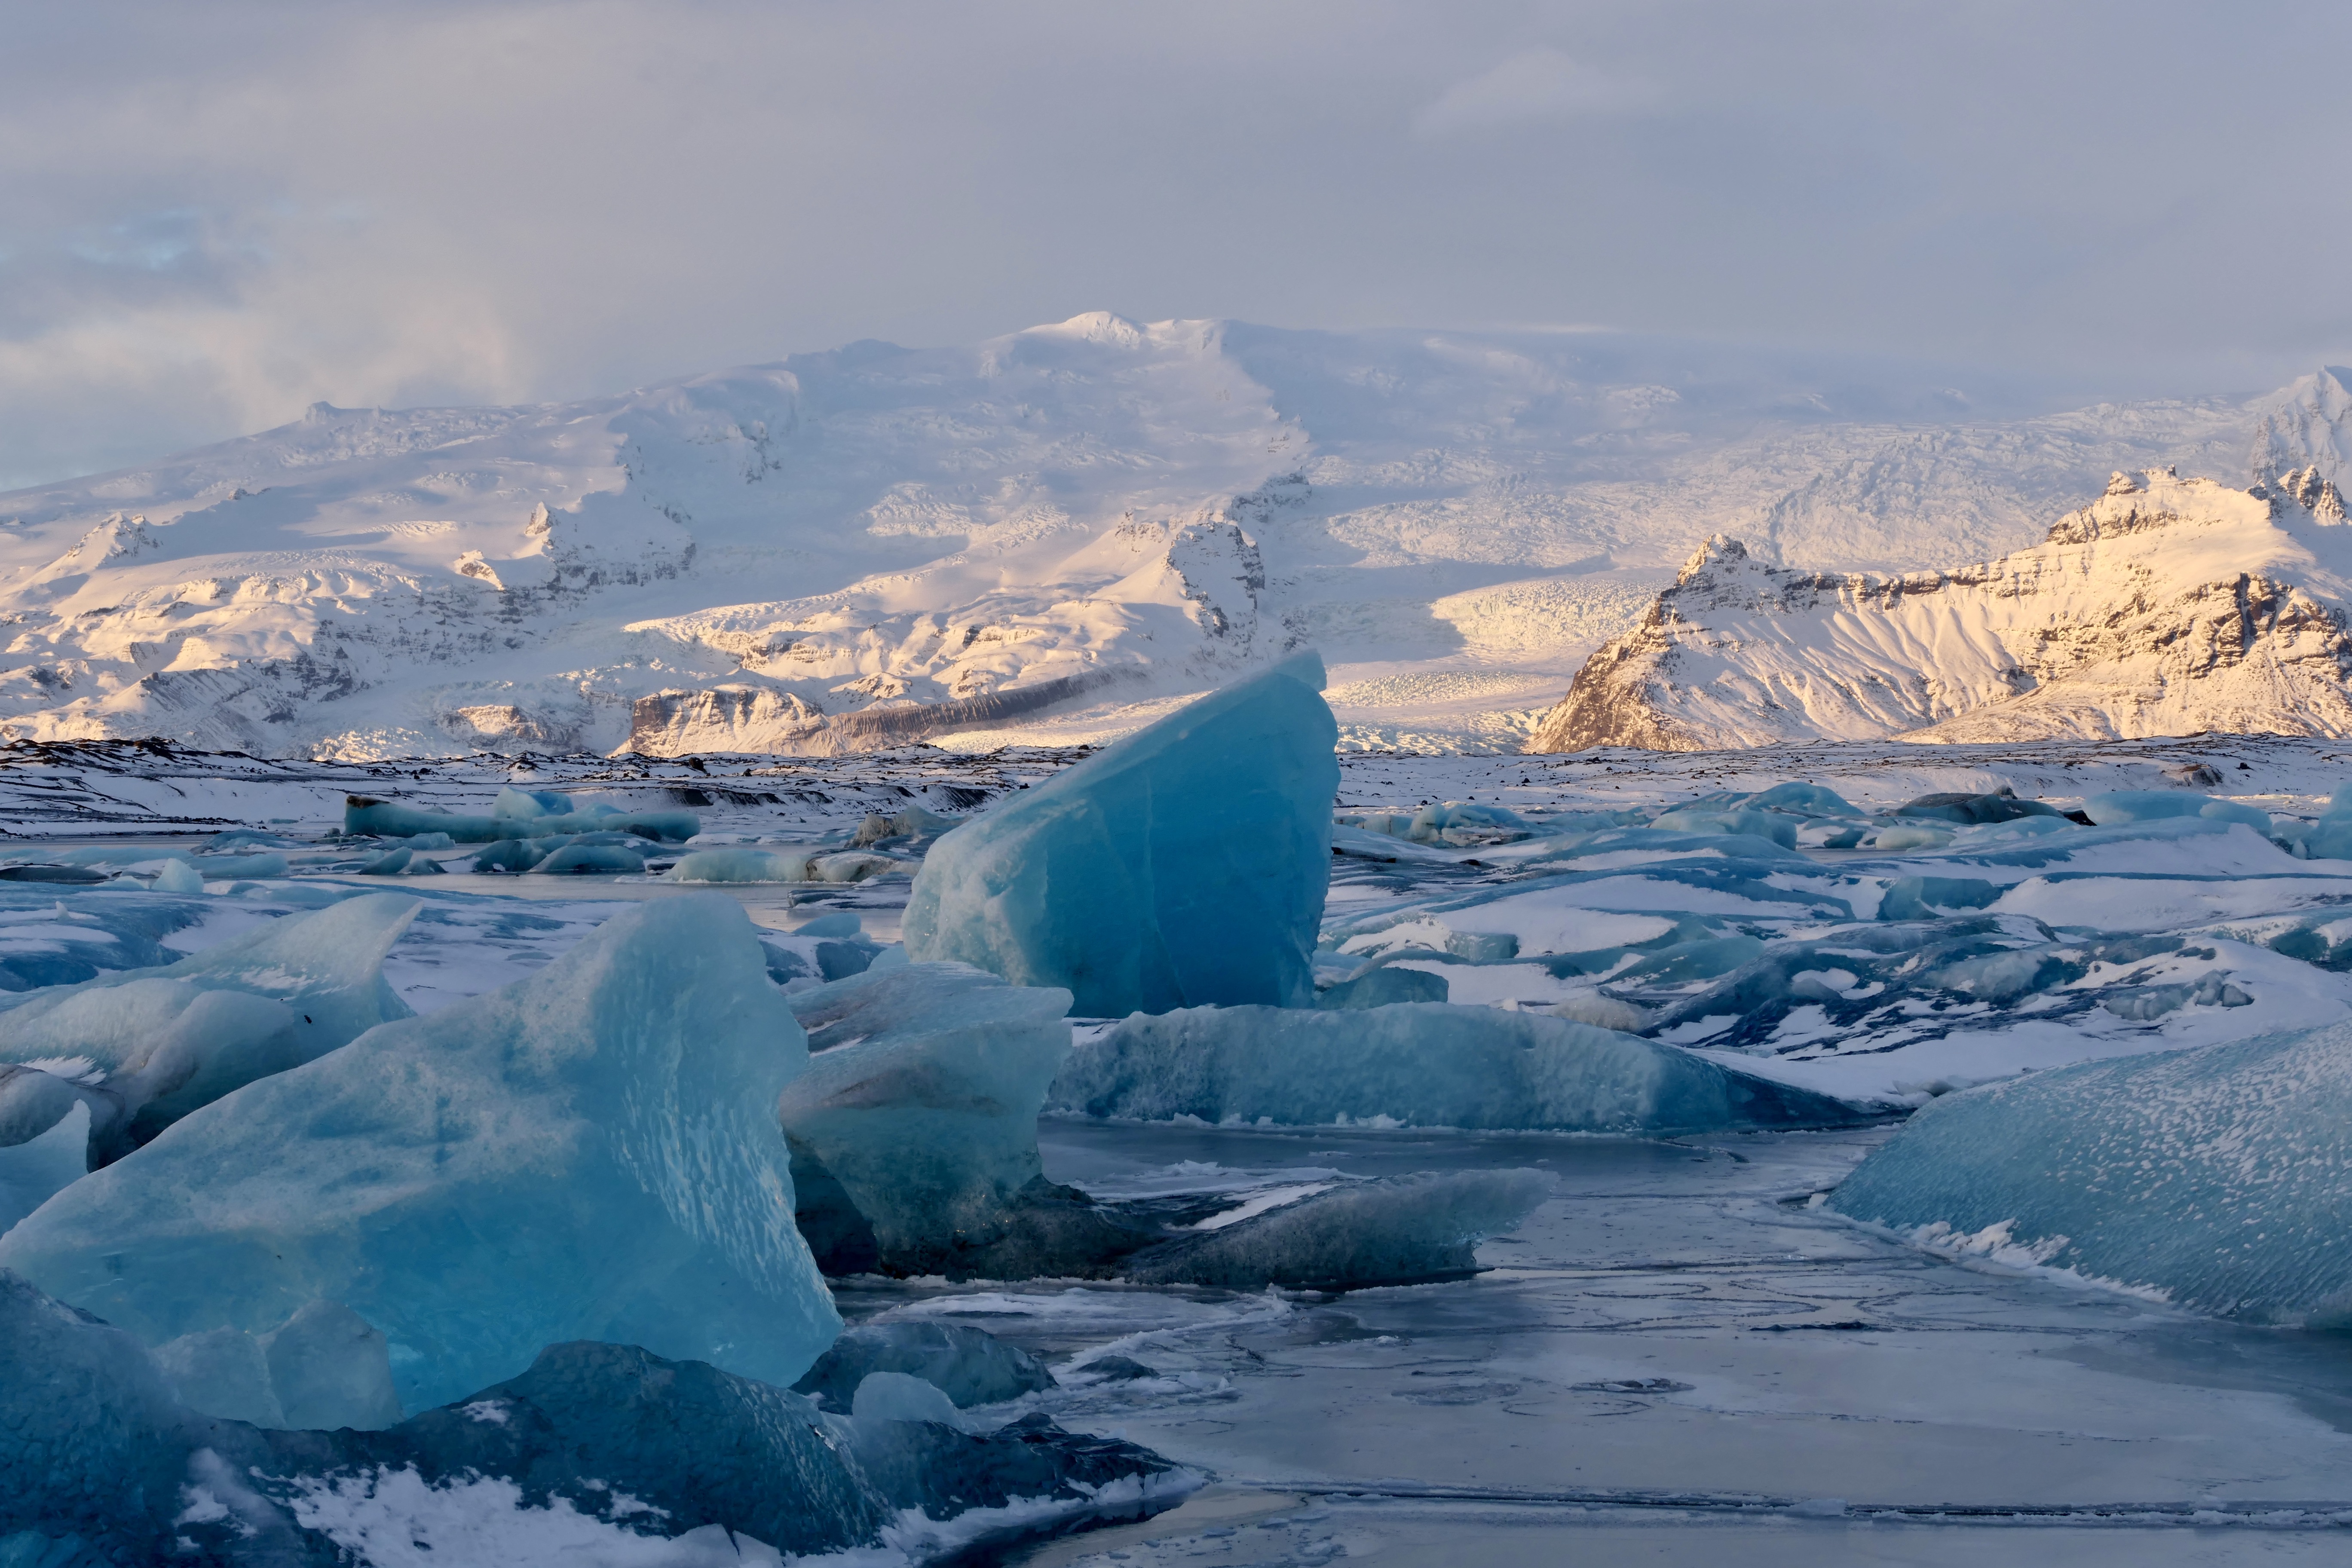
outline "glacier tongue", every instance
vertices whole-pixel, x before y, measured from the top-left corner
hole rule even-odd
[[[1180,710],[938,840],[917,875],[903,924],[911,958],[966,962],[1022,984],[1066,988],[1082,1015],[1106,1017],[1208,1004],[1310,1005],[1312,955],[1329,877],[1332,803],[1339,777],[1320,660],[1307,652]]]
[[[582,1337],[625,1341],[789,1384],[833,1339],[840,1322],[793,1220],[789,1155],[771,1108],[805,1062],[801,1029],[767,978],[760,947],[740,907],[719,895],[685,895],[625,910],[534,976],[432,1015],[383,1025],[349,1046],[194,1111],[131,1157],[73,1184],[0,1239],[0,1263],[154,1342],[223,1326],[259,1333],[318,1298],[342,1303],[387,1336],[401,1400],[411,1408],[439,1403],[525,1368],[545,1344]]]

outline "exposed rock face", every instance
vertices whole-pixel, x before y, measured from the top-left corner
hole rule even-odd
[[[1564,752],[1603,744],[1692,751],[1819,738],[1986,742],[2051,737],[2131,737],[2217,731],[2352,735],[2351,534],[2336,488],[2308,465],[2243,490],[2162,470],[2115,477],[2102,498],[2057,521],[2043,544],[1979,565],[1898,576],[1795,572],[1759,562],[1735,539],[1709,538],[1636,627],[1594,653],[1528,750]]]

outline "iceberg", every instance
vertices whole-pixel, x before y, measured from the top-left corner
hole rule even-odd
[[[1049,1111],[1150,1121],[1193,1117],[1211,1122],[1301,1126],[1361,1123],[1468,1129],[1653,1133],[1744,1127],[1836,1126],[1862,1119],[1854,1110],[1827,1097],[1727,1068],[1675,1047],[1541,1015],[1433,1003],[1396,1005],[1360,1011],[1309,1011],[1255,1007],[1203,1008],[1127,1019],[1073,1054],[1046,1098]]]
[[[2093,824],[2104,826],[2156,821],[2177,817],[2197,817],[2226,823],[2242,823],[2266,836],[2273,828],[2270,816],[2257,808],[2194,793],[2173,790],[2137,790],[2106,793],[2086,798],[2083,809]]]
[[[837,1411],[848,1409],[869,1373],[901,1373],[923,1380],[958,1408],[997,1404],[1056,1386],[1053,1374],[1039,1359],[975,1327],[923,1321],[866,1324],[847,1330],[793,1387]]]
[[[1329,877],[1337,727],[1323,699],[1321,661],[1309,652],[1192,703],[938,839],[917,874],[902,927],[910,959],[970,963],[1021,985],[1065,988],[1086,1016],[1115,1016],[1210,1004],[1313,1005],[1312,956]]]
[[[644,856],[624,847],[572,842],[555,849],[529,868],[531,875],[636,874],[644,872],[646,862]]]
[[[346,836],[407,838],[425,834],[446,834],[455,844],[488,843],[509,838],[528,838],[599,831],[618,832],[666,842],[685,843],[700,831],[699,818],[690,810],[620,812],[609,809],[586,809],[565,813],[462,815],[409,806],[361,795],[346,798],[343,831]]]
[[[779,852],[743,847],[727,847],[693,851],[679,858],[667,875],[672,881],[706,884],[787,882],[808,881],[811,852]]]
[[[793,1148],[803,1230],[827,1238],[819,1249],[834,1273],[857,1265],[892,1274],[1015,1277],[1036,1273],[1048,1256],[1065,1265],[1092,1229],[1121,1235],[1078,1194],[1045,1181],[1036,1142],[1037,1111],[1070,1049],[1066,991],[1014,986],[963,964],[924,963],[874,970],[793,995],[790,1007],[809,1034],[810,1063],[774,1102]],[[870,1244],[874,1258],[850,1258]]]
[[[1662,814],[1648,826],[1658,831],[1728,836],[1745,836],[1765,839],[1786,850],[1796,849],[1799,823],[1795,817],[1777,812],[1748,809],[1717,810],[1685,808]]]
[[[142,1145],[176,1120],[258,1079],[312,1061],[385,1020],[410,1016],[382,977],[382,961],[417,911],[414,900],[377,894],[272,921],[244,936],[170,965],[115,973],[26,994],[0,1016],[0,1145],[16,1144],[45,1132],[79,1102],[89,1112],[89,1163],[94,1170]]]
[[[2171,1303],[2208,1313],[2321,1328],[2352,1326],[2352,1252],[2343,1241],[2352,1220],[2352,1161],[2346,1158],[2352,1119],[2352,1024],[2308,1032],[2077,1065],[1946,1096],[1928,1104],[1831,1194],[1829,1206],[1850,1217],[1898,1229],[1943,1252],[2068,1270],[2096,1280],[2158,1293]]]
[[[317,1299],[342,1303],[387,1338],[398,1395],[407,1409],[431,1405],[521,1371],[545,1344],[584,1338],[630,1342],[788,1385],[835,1340],[841,1324],[793,1220],[788,1152],[771,1109],[805,1061],[802,1031],[766,975],[758,943],[740,906],[721,895],[681,895],[622,911],[536,975],[424,1017],[389,1023],[306,1065],[260,1080],[184,1117],[133,1155],[72,1184],[0,1239],[0,1264],[154,1344],[222,1326],[259,1334]]]
[[[154,891],[177,894],[203,894],[205,890],[205,878],[187,862],[175,859],[164,862],[150,885]]]
[[[1255,1291],[1273,1285],[1339,1290],[1465,1276],[1475,1270],[1475,1246],[1482,1239],[1511,1231],[1550,1194],[1551,1177],[1536,1170],[1424,1173],[1349,1184],[1225,1225],[1213,1216],[1192,1234],[1160,1245],[1129,1258],[1126,1277],[1141,1284],[1189,1283]]]
[[[1958,826],[1974,826],[2001,823],[2032,816],[2061,816],[2064,814],[2042,802],[2019,799],[2007,786],[1994,792],[1978,795],[1962,792],[1934,794],[1916,798],[1895,808],[1890,815],[1896,817],[1933,820]]]

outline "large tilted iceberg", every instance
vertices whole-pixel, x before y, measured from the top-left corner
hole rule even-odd
[[[1312,1005],[1312,958],[1329,877],[1332,803],[1338,785],[1335,723],[1319,693],[1325,681],[1319,658],[1303,653],[1257,676],[1198,700],[939,839],[917,876],[902,928],[910,958],[972,963],[1020,984],[1068,989],[1081,1016],[1111,1016],[1204,1005]]]
[[[1645,1132],[1729,1128],[1837,1125],[1858,1119],[1853,1109],[1824,1096],[1726,1068],[1675,1047],[1555,1017],[1431,1002],[1344,1011],[1303,1011],[1261,1007],[1196,1008],[1153,1017],[1129,1017],[1074,1054],[1048,1096],[1048,1110],[1097,1117],[1306,1125],[1359,1122],[1466,1129]]]
[[[221,1327],[263,1334],[313,1300],[339,1302],[383,1332],[403,1405],[415,1410],[519,1373],[550,1342],[585,1338],[633,1343],[788,1385],[831,1342],[841,1325],[794,1225],[787,1147],[772,1116],[777,1096],[806,1062],[802,1031],[766,974],[761,951],[740,906],[720,895],[686,895],[626,910],[536,975],[425,1017],[389,1023],[310,1064],[262,1079],[186,1116],[133,1155],[70,1186],[0,1240],[0,1264],[152,1343]]]
[[[1945,1097],[1929,1104],[1832,1194],[1830,1206],[1847,1215],[1910,1232],[1937,1249],[2062,1268],[2124,1286],[2154,1289],[2177,1305],[2262,1321],[2339,1327],[2352,1320],[2352,1024],[2313,1032],[2078,1065]]]
[[[1097,1214],[1083,1195],[1045,1181],[1036,1141],[1037,1112],[1070,1047],[1067,991],[1014,986],[964,964],[927,963],[871,970],[791,998],[813,1049],[807,1070],[784,1088],[775,1108],[793,1146],[801,1222],[828,1270],[1013,1278],[1104,1262],[1149,1240]]]
[[[372,894],[278,921],[173,964],[115,973],[30,993],[0,1016],[0,1148],[21,1144],[49,1131],[78,1103],[89,1108],[88,1161],[93,1168],[121,1156],[188,1113],[253,1080],[312,1061],[382,1022],[411,1016],[383,978],[382,961],[418,910],[415,900]]]
[[[971,1547],[991,1538],[1157,1512],[1180,1501],[1204,1479],[1132,1444],[1064,1431],[1041,1415],[982,1434],[956,1422],[841,1418],[780,1387],[626,1345],[574,1342],[548,1347],[520,1374],[382,1430],[266,1430],[238,1420],[206,1417],[174,1399],[169,1380],[138,1341],[0,1270],[0,1562],[46,1565],[181,1561],[262,1566],[390,1560],[373,1551],[395,1542],[399,1561],[772,1562],[783,1555],[902,1563],[940,1539]]]

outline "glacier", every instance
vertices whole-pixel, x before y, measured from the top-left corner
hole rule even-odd
[[[805,1245],[793,1228],[789,1155],[772,1107],[806,1061],[802,1031],[770,982],[749,921],[730,900],[689,894],[619,912],[538,974],[425,1017],[391,1022],[304,1066],[260,1080],[184,1117],[133,1155],[70,1185],[0,1239],[0,1264],[154,1343],[221,1327],[264,1333],[314,1300],[341,1303],[385,1335],[402,1405],[417,1409],[517,1373],[547,1344],[582,1337],[623,1341],[788,1384],[811,1364],[841,1326]]]
[[[903,922],[910,958],[965,962],[1022,984],[1063,987],[1084,1016],[1110,1016],[1207,1004],[1307,1005],[1312,999],[1311,956],[1329,873],[1332,802],[1338,784],[1333,721],[1321,696],[1324,668],[1309,652],[1193,702],[937,841],[916,875]]]

